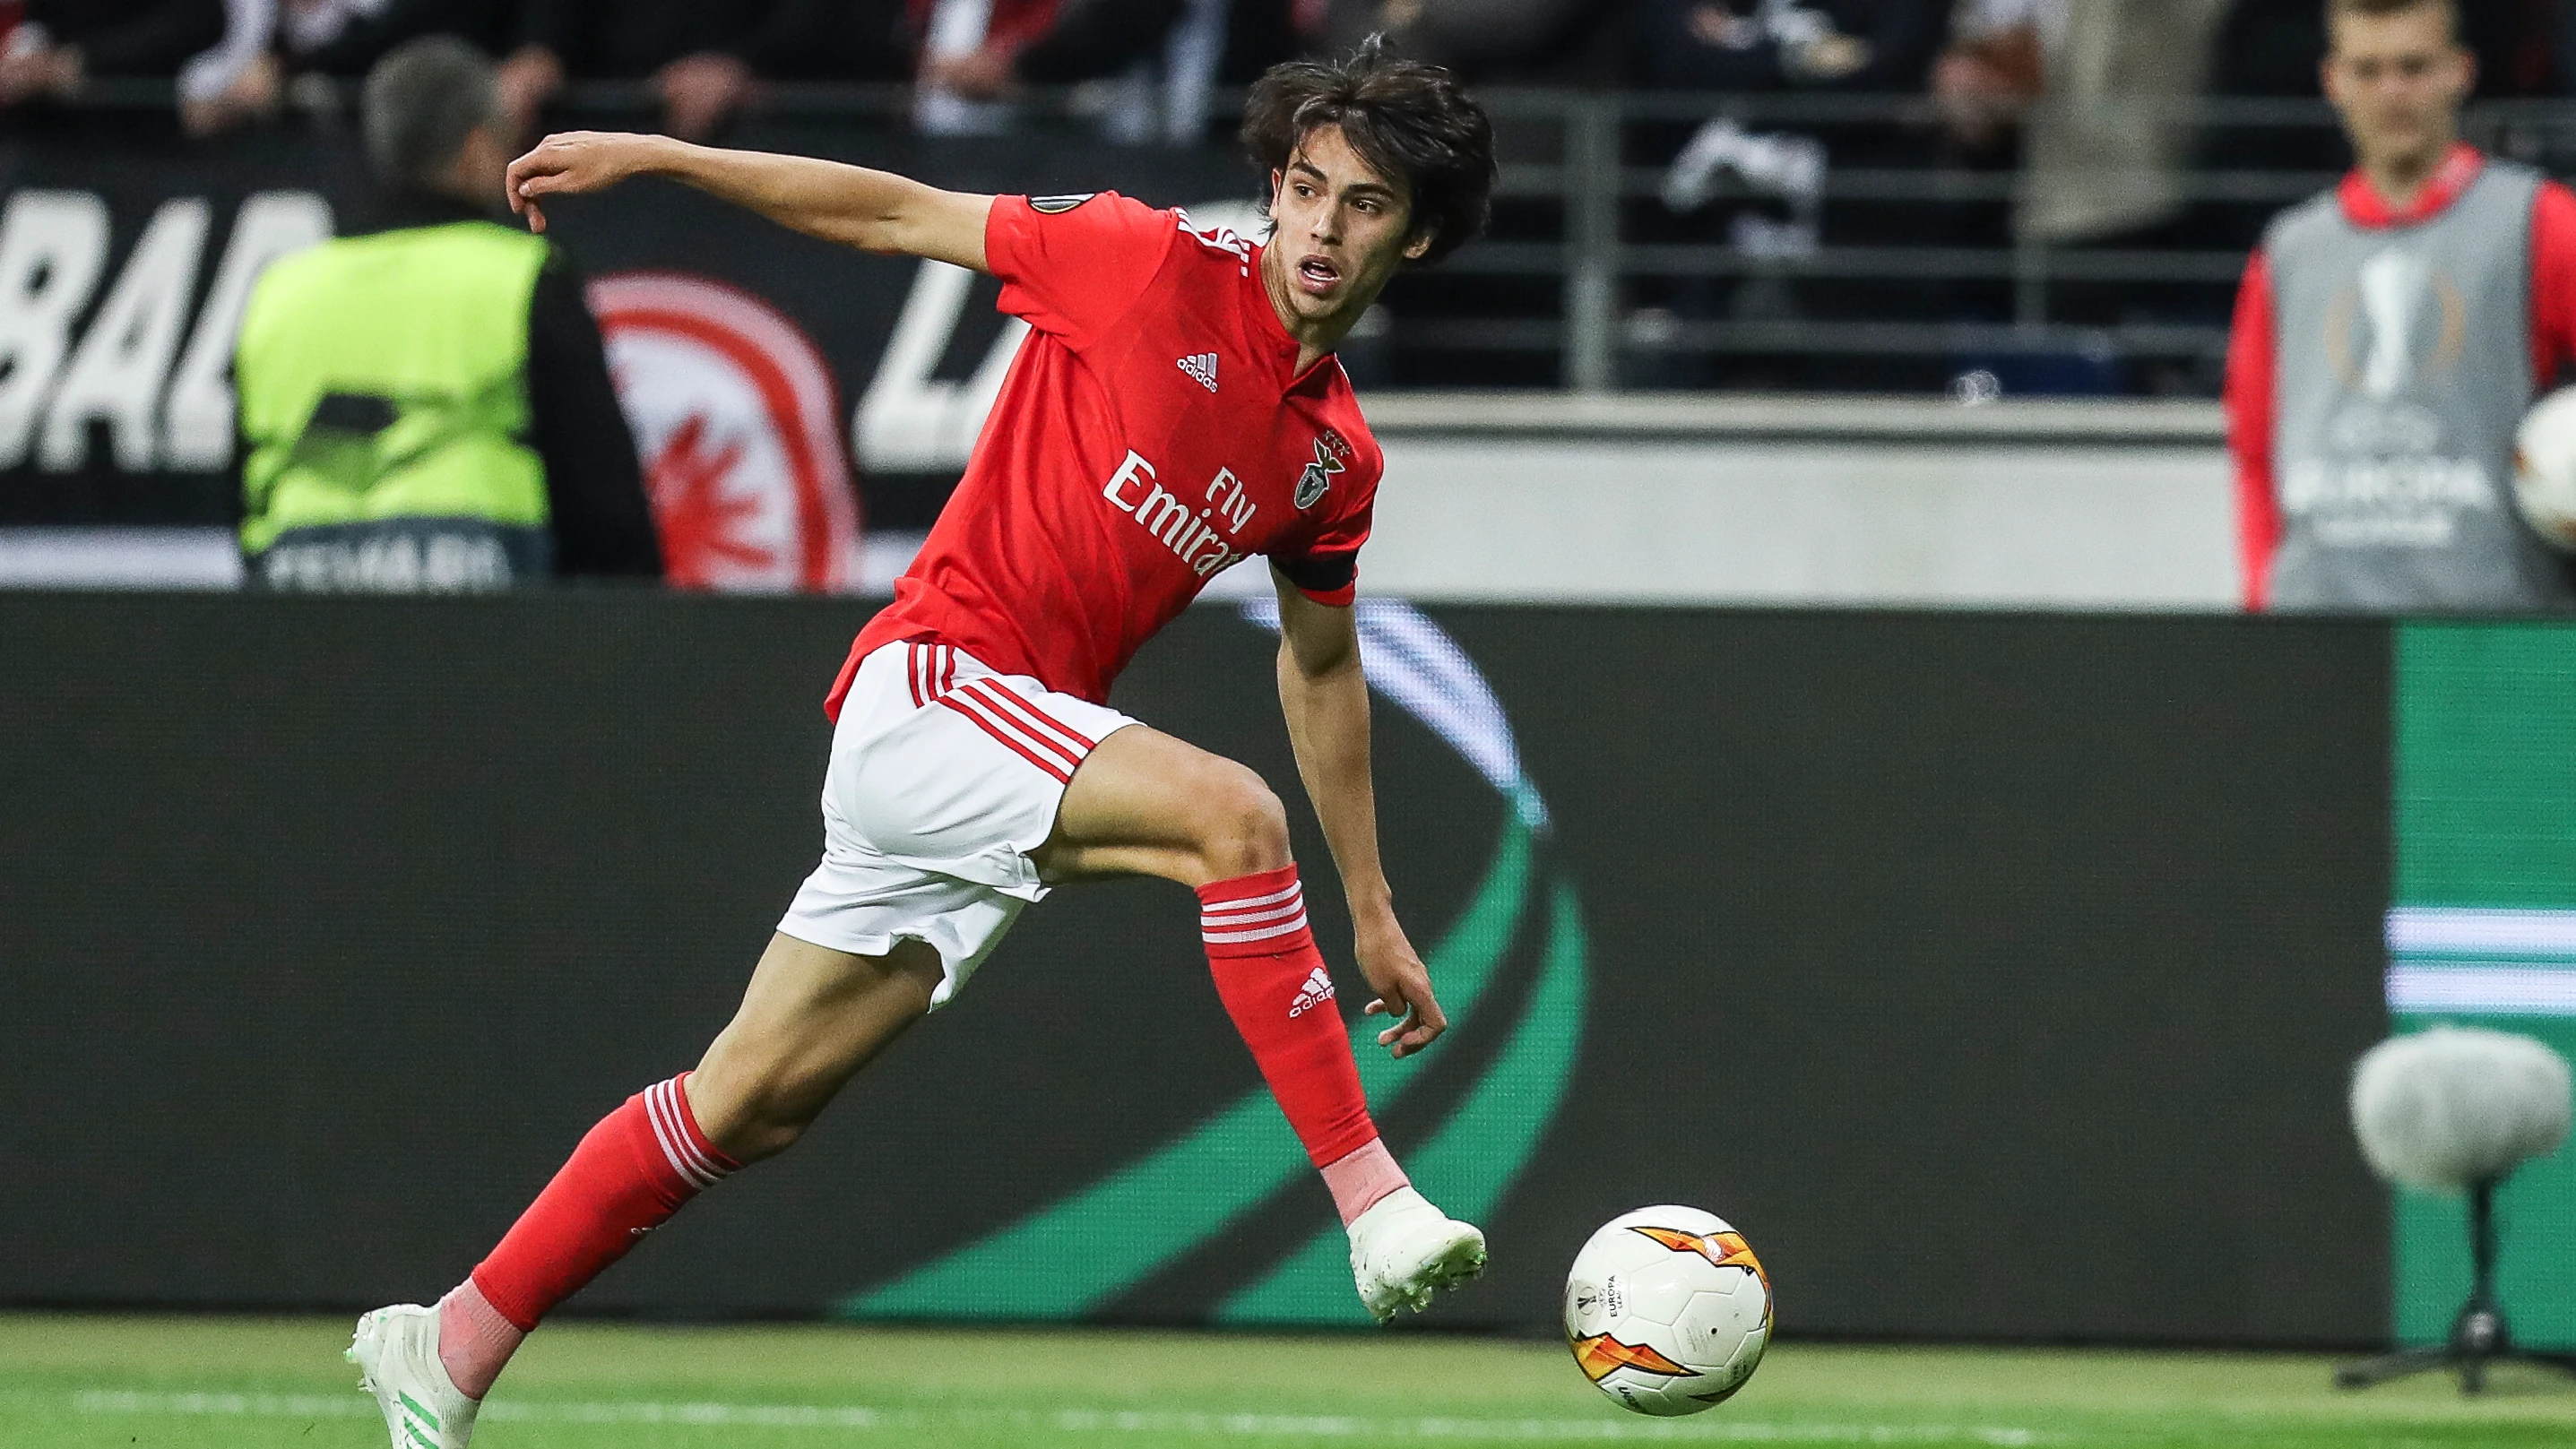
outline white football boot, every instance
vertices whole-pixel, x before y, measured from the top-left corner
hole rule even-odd
[[[456,1389],[438,1354],[439,1309],[409,1304],[382,1308],[361,1316],[345,1358],[362,1370],[361,1387],[374,1395],[384,1416],[394,1449],[467,1449],[480,1403]]]
[[[1352,1265],[1359,1297],[1377,1323],[1389,1322],[1401,1308],[1423,1311],[1437,1291],[1453,1288],[1477,1277],[1487,1262],[1484,1236],[1475,1226],[1449,1218],[1408,1185],[1375,1202],[1348,1226]]]

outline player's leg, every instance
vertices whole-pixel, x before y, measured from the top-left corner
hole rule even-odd
[[[486,1259],[433,1309],[403,1305],[366,1314],[351,1352],[384,1410],[397,1447],[463,1449],[480,1401],[528,1330],[702,1190],[743,1165],[781,1152],[798,1138],[847,1080],[928,1008],[943,971],[937,951],[907,939],[880,957],[857,956],[781,935],[772,937],[736,1014],[693,1071],[649,1087],[600,1120]]]
[[[943,973],[938,951],[919,939],[899,939],[883,957],[858,957],[781,934],[773,938],[733,1019],[719,1034],[688,1079],[687,1097],[698,1122],[719,1151],[745,1164],[777,1154],[798,1139],[849,1079],[908,1026],[926,1014]]]
[[[1433,1291],[1473,1276],[1485,1260],[1481,1233],[1445,1217],[1416,1193],[1380,1139],[1369,1114],[1346,1026],[1333,1002],[1333,984],[1308,922],[1282,804],[1256,772],[1152,729],[1132,725],[1104,738],[1075,771],[1038,864],[1049,882],[1145,873],[1192,886],[1200,895],[1203,942],[1221,999],[1284,1113],[1324,1179],[1353,1243],[1353,1264],[1363,1302],[1381,1320],[1400,1306],[1423,1307]]]

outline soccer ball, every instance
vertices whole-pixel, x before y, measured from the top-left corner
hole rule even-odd
[[[1564,1327],[1577,1364],[1597,1388],[1632,1411],[1667,1417],[1700,1412],[1728,1399],[1751,1377],[1767,1346],[1773,1322],[1768,1278],[1742,1236],[1714,1214],[1678,1205],[1630,1211],[1600,1228],[1576,1255],[1565,1290]]]
[[[2522,516],[2545,542],[2562,551],[2576,552],[2576,387],[2555,392],[2534,406],[2519,426],[2515,456],[2515,499]]]

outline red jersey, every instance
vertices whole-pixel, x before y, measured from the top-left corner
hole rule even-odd
[[[957,488],[887,607],[861,632],[825,706],[835,719],[860,659],[886,642],[931,638],[965,651],[999,672],[1034,676],[1050,689],[1099,703],[1138,648],[1185,607],[1217,572],[1249,556],[1264,555],[1312,599],[1348,605],[1383,461],[1338,362],[1329,355],[1299,373],[1298,344],[1284,328],[1260,278],[1260,248],[1226,229],[1194,230],[1184,216],[1104,192],[1088,198],[997,197],[986,228],[987,265],[1004,283],[998,306],[1031,324]]]

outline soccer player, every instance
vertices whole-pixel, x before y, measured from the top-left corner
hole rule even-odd
[[[2357,165],[2335,188],[2277,217],[2248,265],[2238,299],[2225,389],[2236,475],[2243,596],[2247,609],[2292,612],[2562,612],[2576,605],[2576,574],[2520,519],[2511,494],[2517,423],[2576,353],[2576,194],[2532,169],[2484,154],[2459,140],[2459,112],[2475,82],[2475,56],[2460,42],[2458,0],[2327,0],[2330,43],[2320,76],[2351,143]]]
[[[1281,803],[1255,772],[1128,719],[1104,703],[1119,669],[1222,568],[1255,554],[1269,560],[1281,602],[1278,690],[1297,761],[1341,876],[1383,1045],[1399,1058],[1426,1048],[1446,1027],[1426,972],[1393,911],[1375,827],[1367,708],[1351,602],[1382,460],[1332,351],[1401,265],[1435,262],[1482,228],[1493,175],[1489,121],[1448,73],[1368,49],[1336,63],[1290,63],[1265,74],[1249,98],[1244,139],[1269,179],[1272,237],[1264,244],[1117,196],[997,197],[949,193],[897,176],[818,160],[707,149],[652,136],[551,136],[509,168],[509,200],[540,231],[548,199],[667,175],[819,238],[989,271],[1004,282],[999,306],[1032,325],[958,488],[889,606],[861,632],[826,701],[837,723],[822,798],[826,849],[758,962],[738,1012],[693,1070],[646,1088],[599,1122],[488,1257],[436,1306],[396,1305],[361,1317],[351,1349],[400,1449],[463,1449],[482,1396],[538,1321],[703,1189],[794,1142],[844,1084],[906,1026],[959,991],[1025,906],[1059,883],[1143,873],[1194,887],[1216,989],[1345,1222],[1359,1297],[1380,1321],[1480,1272],[1484,1239],[1414,1191],[1373,1127],[1325,964],[1310,933]]]

